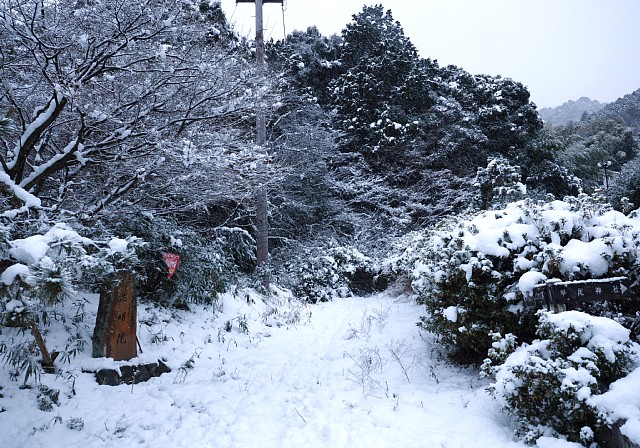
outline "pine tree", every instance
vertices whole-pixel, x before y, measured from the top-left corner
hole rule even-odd
[[[520,167],[511,165],[505,158],[489,158],[486,168],[480,167],[479,166],[474,184],[476,192],[473,198],[473,203],[476,208],[480,210],[487,210],[504,207],[507,203],[516,201],[522,198],[526,190],[521,181]]]
[[[353,16],[353,22],[347,25],[343,33],[344,43],[342,47],[341,63],[344,73],[332,83],[333,102],[337,112],[337,125],[344,133],[343,146],[350,149],[362,149],[373,151],[385,146],[394,146],[409,140],[416,127],[407,107],[409,89],[422,90],[426,84],[422,78],[419,70],[420,64],[416,48],[405,35],[400,24],[394,20],[390,10],[385,12],[381,5],[364,7],[362,12]],[[420,98],[429,97],[423,93]]]
[[[312,96],[323,106],[327,105],[330,101],[329,84],[343,72],[340,60],[339,62],[342,39],[339,35],[323,36],[314,25],[305,31],[294,31],[281,41],[267,43],[265,49],[268,63],[275,69],[285,69],[284,79],[289,90],[292,88]]]

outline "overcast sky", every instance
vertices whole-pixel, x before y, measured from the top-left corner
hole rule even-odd
[[[640,88],[640,0],[376,0],[285,0],[285,24],[287,33],[314,25],[325,35],[341,32],[352,16],[362,10],[363,5],[383,4],[403,26],[405,33],[419,50],[422,57],[436,59],[442,65],[454,64],[474,74],[479,73],[509,77],[528,86],[534,102],[540,107],[554,106],[585,96],[603,102],[610,102]],[[251,36],[255,36],[255,5],[250,3],[236,4],[235,0],[221,0],[223,8],[238,32]],[[264,4],[265,38],[280,39],[284,36],[281,4]]]

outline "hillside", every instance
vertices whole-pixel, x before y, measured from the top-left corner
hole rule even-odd
[[[625,126],[633,128],[637,134],[640,130],[640,89],[639,89],[607,105],[592,118],[597,119],[612,119],[620,122]]]
[[[546,126],[562,126],[572,122],[577,122],[581,120],[585,112],[588,114],[593,114],[598,112],[606,106],[606,103],[601,103],[596,100],[592,100],[586,97],[583,97],[577,100],[571,100],[557,107],[549,108],[543,108],[538,111]]]

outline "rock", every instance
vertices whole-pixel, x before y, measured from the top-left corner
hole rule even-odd
[[[159,359],[158,362],[138,365],[129,365],[121,366],[119,370],[113,369],[101,369],[95,373],[98,384],[105,385],[116,386],[122,384],[135,384],[147,381],[154,377],[158,377],[164,373],[168,373],[172,370],[163,362]]]

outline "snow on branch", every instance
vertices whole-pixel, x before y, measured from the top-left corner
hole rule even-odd
[[[115,187],[86,212],[87,216],[92,216],[101,211],[106,207],[134,188],[138,183],[143,182],[155,166],[159,166],[164,162],[164,158],[161,157],[145,167],[139,168],[133,176]]]
[[[20,213],[26,213],[31,208],[37,208],[41,206],[41,202],[40,199],[31,194],[26,190],[15,184],[9,175],[4,172],[0,172],[0,182],[6,186],[13,196],[24,202],[23,206],[19,208],[3,212],[0,216],[13,219]]]
[[[57,117],[65,106],[67,102],[67,98],[62,95],[56,90],[45,107],[38,113],[36,117],[26,128],[23,133],[13,152],[12,159],[7,163],[7,167],[10,171],[13,178],[20,182],[27,158],[34,147],[45,131]]]
[[[31,189],[41,178],[46,177],[53,171],[57,171],[57,166],[64,165],[66,161],[74,156],[77,151],[81,151],[84,147],[79,141],[79,137],[77,137],[66,145],[66,146],[61,153],[57,154],[44,163],[34,168],[30,175],[20,182],[19,186],[27,190]]]

